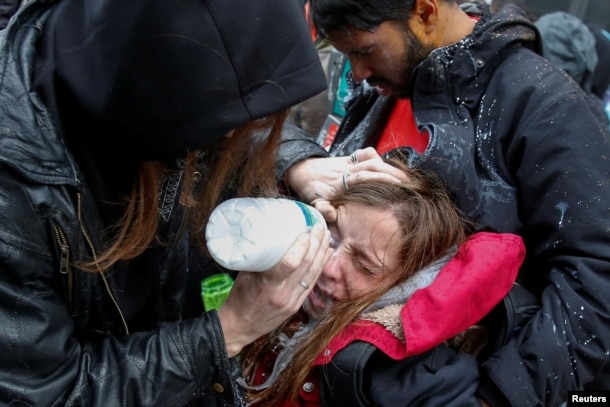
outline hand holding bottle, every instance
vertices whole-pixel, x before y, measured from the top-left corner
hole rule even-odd
[[[237,355],[243,347],[277,327],[300,308],[315,284],[332,251],[329,247],[330,233],[323,224],[317,223],[310,232],[301,233],[276,265],[271,269],[263,273],[253,272],[240,272],[236,279],[228,299],[218,312],[229,357]]]

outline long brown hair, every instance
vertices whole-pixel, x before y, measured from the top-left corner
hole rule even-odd
[[[336,207],[351,203],[383,210],[390,209],[398,221],[402,232],[400,248],[401,264],[398,270],[386,270],[383,280],[367,294],[359,297],[337,301],[307,336],[294,353],[291,362],[272,385],[258,392],[251,391],[249,397],[259,406],[276,406],[286,399],[296,399],[300,388],[306,380],[314,361],[333,338],[349,325],[358,320],[358,316],[390,288],[405,281],[417,271],[446,255],[449,250],[465,241],[469,232],[469,223],[456,208],[439,180],[432,174],[413,169],[408,170],[398,161],[392,163],[407,172],[409,180],[403,183],[376,181],[365,181],[355,184],[332,200],[331,204]],[[285,325],[249,347],[242,354],[242,363],[245,377],[252,372],[260,355],[273,350],[277,347],[277,338],[282,333],[290,336],[300,325],[291,320]]]
[[[185,209],[185,230],[191,234],[193,243],[206,253],[204,229],[212,210],[227,193],[237,196],[277,196],[278,192],[275,171],[282,126],[289,111],[283,111],[268,117],[250,122],[236,129],[230,137],[224,137],[214,144],[202,150],[190,152],[186,156],[183,169],[183,186],[180,200]],[[120,221],[107,231],[107,245],[103,252],[96,256],[90,261],[79,265],[83,270],[104,272],[117,263],[134,259],[143,253],[157,237],[157,231],[159,223],[158,203],[160,187],[166,177],[178,169],[157,161],[148,161],[140,164],[138,178],[124,204],[124,214]]]

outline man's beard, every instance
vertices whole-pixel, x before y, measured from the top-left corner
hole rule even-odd
[[[421,62],[427,58],[434,48],[428,45],[424,45],[414,34],[409,27],[406,27],[403,37],[404,51],[404,57],[401,63],[401,78],[405,78],[403,83],[399,84],[393,89],[393,94],[398,98],[408,98],[411,96],[413,88],[413,71]]]
[[[415,67],[421,63],[431,52],[435,48],[423,44],[415,35],[409,27],[403,27],[403,57],[399,62],[400,64],[395,71],[399,73],[400,82],[394,82],[384,77],[371,77],[366,80],[370,83],[390,88],[393,96],[401,99],[410,97],[413,89],[412,78],[412,74]]]

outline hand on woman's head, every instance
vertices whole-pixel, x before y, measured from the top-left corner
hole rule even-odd
[[[358,149],[348,156],[320,158],[319,157],[306,159],[292,166],[286,173],[286,182],[299,196],[304,202],[312,202],[318,198],[328,199],[341,192],[355,183],[371,179],[403,182],[408,179],[403,171],[387,163],[372,147]]]
[[[351,174],[349,183],[368,180],[378,180],[400,182],[408,181],[408,178],[404,171],[386,162],[377,152],[372,146],[354,151],[350,156],[350,160],[355,166],[350,170]],[[351,176],[355,178],[352,180]]]

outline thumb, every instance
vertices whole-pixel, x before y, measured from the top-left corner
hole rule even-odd
[[[337,217],[337,213],[336,209],[332,206],[328,200],[324,199],[317,199],[312,202],[312,206],[318,210],[322,215],[328,223],[332,223],[336,222]]]

